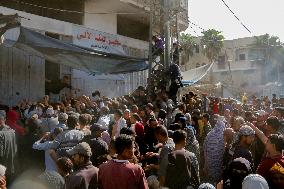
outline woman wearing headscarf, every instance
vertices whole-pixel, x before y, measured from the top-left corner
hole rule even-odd
[[[267,181],[261,176],[257,174],[251,174],[247,176],[246,176],[243,181],[242,184],[242,189],[269,189],[269,187]]]
[[[200,185],[198,189],[215,189],[215,188],[212,184],[208,183],[204,183]]]
[[[186,127],[185,130],[186,134],[187,132],[186,144],[185,149],[195,154],[199,163],[201,163],[200,160],[200,151],[199,142],[198,142],[194,133],[194,131],[192,127]]]
[[[205,159],[204,171],[206,178],[210,183],[216,183],[221,180],[222,174],[222,169],[223,155],[225,150],[224,139],[224,133],[223,135],[225,128],[224,117],[220,116],[219,116],[216,123],[215,127],[209,132],[205,139],[204,144],[204,161]]]
[[[235,158],[229,165],[228,170],[226,173],[224,180],[224,184],[223,189],[242,189],[242,182],[244,178],[248,175],[252,173],[252,170],[250,162],[244,158]]]

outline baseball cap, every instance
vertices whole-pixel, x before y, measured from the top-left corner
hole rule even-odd
[[[69,150],[67,150],[67,153],[71,156],[76,155],[74,154],[79,154],[90,157],[92,155],[92,151],[88,143],[84,142],[77,144],[76,146]]]
[[[58,118],[59,121],[66,121],[68,119],[68,115],[65,113],[59,113]]]
[[[248,125],[244,125],[238,130],[240,131],[238,131],[241,136],[246,136],[255,135],[255,131],[249,126]]]

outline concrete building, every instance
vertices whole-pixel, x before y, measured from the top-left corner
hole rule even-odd
[[[149,29],[150,25],[149,12],[154,10],[155,21],[160,20],[160,11],[161,7],[160,0],[83,0],[79,1],[75,0],[46,0],[32,1],[28,0],[18,1],[11,0],[2,2],[0,8],[0,13],[5,14],[12,14],[17,13],[22,17],[21,21],[21,25],[57,39],[73,43],[77,31],[82,31],[87,30],[93,32],[101,32],[107,35],[116,37],[119,41],[124,51],[130,56],[147,58],[149,47]],[[45,79],[58,79],[68,74],[71,78],[72,86],[77,89],[70,91],[75,95],[85,94],[90,95],[93,90],[101,90],[103,95],[111,97],[118,96],[130,93],[139,85],[146,85],[147,79],[147,71],[126,74],[114,75],[98,75],[94,76],[67,66],[49,62],[44,59],[13,48],[0,47],[1,60],[0,65],[0,101],[13,105],[17,103],[19,99],[24,99],[37,100],[44,95],[45,85]],[[174,6],[171,12],[179,12],[178,17],[179,31],[183,31],[187,28],[188,4],[186,0],[176,0]],[[159,23],[154,23],[154,30],[158,33],[160,28]],[[85,47],[85,42],[77,45]],[[63,94],[71,92],[67,89]]]
[[[217,60],[214,65],[212,70],[200,83],[211,83],[215,84],[220,82],[224,86],[225,92],[224,96],[236,96],[244,92],[248,92],[249,94],[270,95],[273,93],[279,93],[277,87],[273,87],[275,83],[281,83],[280,73],[277,70],[277,65],[280,63],[274,55],[274,51],[266,48],[260,48],[255,46],[255,37],[249,37],[224,41],[224,46]],[[205,57],[200,48],[196,48],[198,49],[185,65],[182,65],[183,70],[193,69],[209,63],[209,60]]]

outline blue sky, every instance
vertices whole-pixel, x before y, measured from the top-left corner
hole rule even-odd
[[[189,19],[200,26],[205,29],[213,28],[222,31],[226,39],[232,39],[251,36],[264,34],[266,33],[280,37],[281,41],[284,42],[284,0],[224,0],[236,14],[245,25],[252,31],[252,34],[245,30],[241,24],[234,17],[224,5],[221,0],[189,0]],[[189,27],[186,32],[195,35],[193,28],[200,35],[201,30],[192,25],[193,29]]]

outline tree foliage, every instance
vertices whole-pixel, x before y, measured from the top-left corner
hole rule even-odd
[[[180,36],[180,40],[179,42],[181,46],[185,53],[191,55],[189,56],[193,56],[195,49],[197,48],[196,37],[189,34],[182,33]]]
[[[278,46],[282,45],[282,44],[279,38],[280,37],[275,36],[271,36],[268,34],[263,34],[265,35],[258,36],[254,36],[255,40],[254,44],[252,45],[259,47]]]
[[[220,33],[223,33],[214,29],[210,29],[202,32],[203,35],[201,39],[201,44],[204,55],[208,58],[210,62],[216,61],[223,47],[224,43],[224,36]]]

